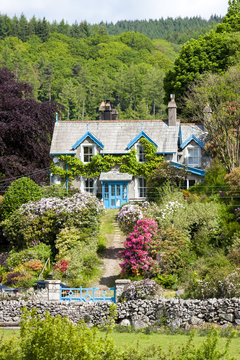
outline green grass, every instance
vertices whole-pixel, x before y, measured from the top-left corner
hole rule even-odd
[[[115,229],[113,224],[115,220],[116,216],[118,212],[118,209],[107,209],[102,216],[101,220],[100,233],[101,235],[112,234],[114,233]]]
[[[174,335],[158,333],[153,333],[148,335],[143,333],[125,333],[113,332],[111,335],[116,345],[122,348],[126,348],[127,346],[137,348],[141,350],[145,348],[153,345],[160,346],[164,352],[167,352],[169,348],[175,349],[180,346],[186,344],[189,339],[189,335],[175,334]],[[236,359],[240,360],[240,338],[238,337],[232,339],[230,346],[229,353],[230,356],[234,356]],[[206,338],[206,336],[200,336],[196,334],[194,337],[193,342],[198,347]],[[218,348],[223,349],[226,342],[226,338],[220,338]]]
[[[113,240],[115,230],[114,225],[113,226],[118,210],[116,209],[108,209],[104,211],[104,213],[101,218],[100,233],[98,237],[98,254],[101,255],[104,251],[105,250],[108,243],[109,242]]]
[[[176,334],[152,333],[148,335],[140,332],[123,332],[114,332],[109,336],[113,338],[114,342],[119,348],[126,349],[126,347],[132,347],[137,348],[141,350],[148,347],[153,345],[160,346],[164,352],[168,352],[169,348],[175,349],[180,346],[186,344],[189,339],[189,335],[180,334]],[[234,356],[236,359],[240,360],[240,337],[236,337],[232,339],[230,346],[229,353],[230,356]],[[20,330],[12,330],[0,329],[0,340],[3,335],[3,338],[21,334],[20,333]],[[206,336],[199,336],[197,333],[194,337],[193,342],[196,346],[200,346],[200,345],[206,338]],[[226,338],[220,338],[218,346],[218,350],[223,349],[226,342]]]

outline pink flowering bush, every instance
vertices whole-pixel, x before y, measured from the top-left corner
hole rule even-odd
[[[150,256],[149,251],[154,238],[158,233],[159,231],[157,223],[154,220],[145,219],[141,220],[138,220],[133,232],[129,234],[125,243],[124,244],[125,249],[120,252],[123,258],[123,261],[120,265],[122,269],[121,273],[124,274],[136,276],[137,275],[145,275],[149,273],[152,267],[154,261],[152,257]]]

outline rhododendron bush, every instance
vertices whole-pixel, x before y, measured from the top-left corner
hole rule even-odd
[[[159,231],[157,223],[154,220],[144,219],[142,220],[138,220],[133,232],[129,234],[125,243],[124,244],[124,250],[120,252],[123,258],[123,261],[120,265],[122,269],[122,274],[133,275],[144,275],[149,273],[152,267],[153,263],[153,258],[151,257],[149,252],[151,243],[152,243],[154,238],[158,233]]]
[[[23,205],[17,210],[7,219],[1,223],[3,231],[3,235],[14,247],[23,248],[29,246],[33,239],[48,244],[54,247],[56,237],[60,232],[63,229],[67,227],[74,227],[80,229],[86,228],[90,229],[93,236],[97,232],[99,224],[99,218],[102,211],[102,207],[100,203],[94,195],[86,193],[78,193],[69,198],[62,199],[54,198],[43,198],[39,201],[30,202]]]

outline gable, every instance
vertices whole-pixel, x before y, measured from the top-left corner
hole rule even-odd
[[[76,150],[77,147],[88,138],[88,137],[102,149],[104,148],[104,145],[93,135],[88,131],[72,146],[72,150]]]
[[[136,142],[137,142],[143,137],[147,139],[150,142],[154,144],[156,148],[158,147],[156,143],[143,131],[141,131],[127,146],[128,151]]]
[[[190,143],[193,141],[202,148],[204,147],[204,143],[199,140],[196,136],[192,134],[192,135],[185,140],[181,145],[180,143],[180,148],[183,149]]]

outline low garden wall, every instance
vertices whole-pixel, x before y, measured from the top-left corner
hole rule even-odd
[[[150,300],[132,300],[127,302],[117,303],[117,317],[116,322],[125,326],[131,325],[136,328],[140,328],[155,324],[158,325],[165,324],[173,328],[182,327],[186,329],[193,325],[198,326],[202,326],[206,323],[212,323],[222,325],[240,325],[240,298],[226,299],[191,300],[173,299],[165,299],[161,298]],[[80,319],[84,319],[89,325],[101,325],[107,320],[109,309],[109,303],[100,302],[96,303],[68,302],[60,301],[34,301],[12,300],[4,300],[0,302],[0,326],[11,326],[19,324],[21,307],[27,307],[28,309],[35,308],[42,316],[46,310],[52,315],[68,316],[73,322],[77,323]]]

